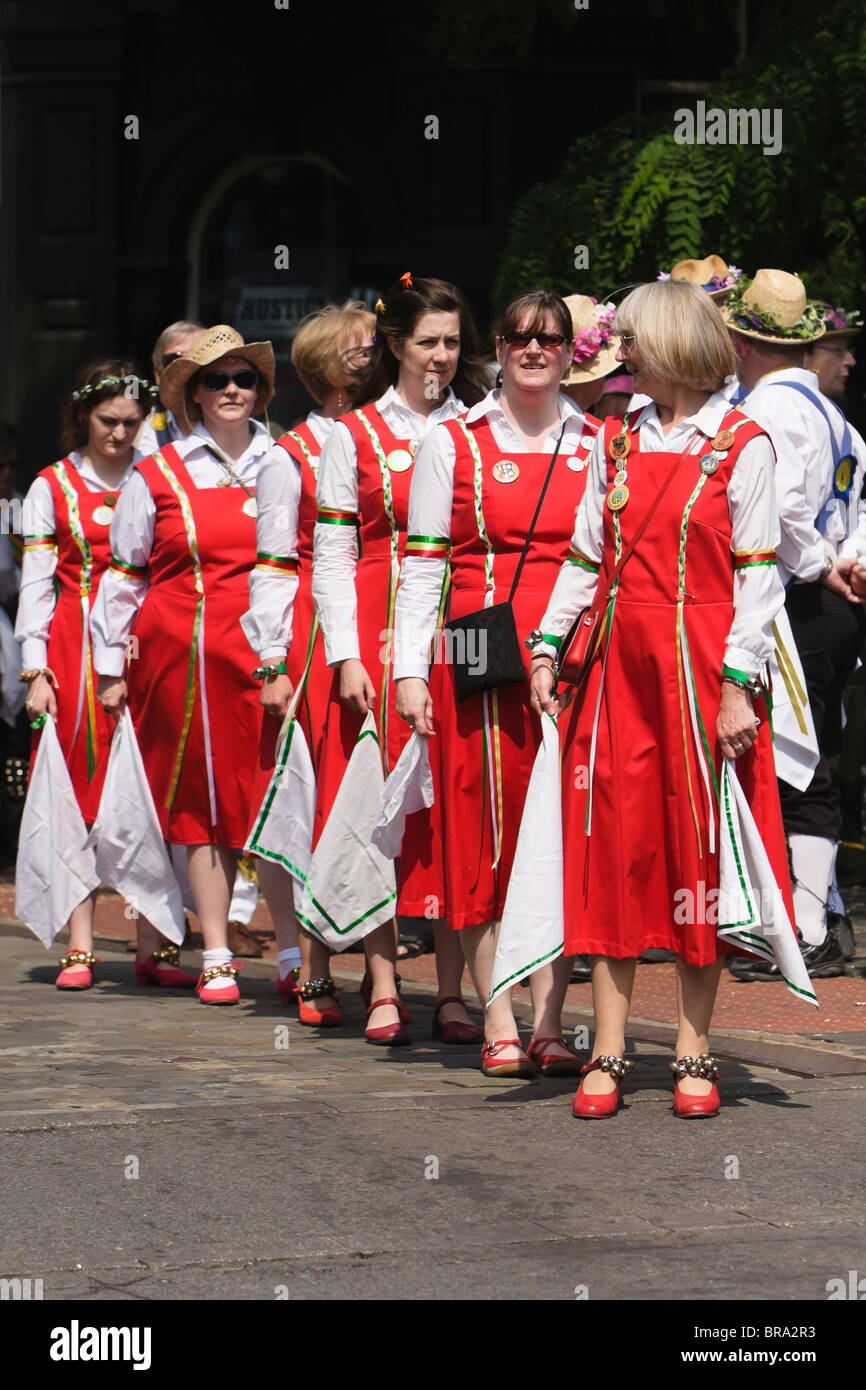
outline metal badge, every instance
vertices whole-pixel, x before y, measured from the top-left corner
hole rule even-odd
[[[242,512],[249,517],[256,518],[257,514],[257,507],[255,497],[248,497],[245,501],[242,507]]]
[[[615,487],[621,487],[627,482],[627,471],[624,469],[620,469],[615,475],[613,481]]]
[[[517,479],[520,471],[518,466],[515,462],[508,460],[501,460],[494,465],[492,471],[492,475],[495,480],[500,483],[511,483]]]
[[[713,449],[720,450],[728,450],[734,441],[734,432],[728,428],[716,434],[711,442]]]
[[[700,470],[706,475],[711,475],[715,473],[719,466],[719,459],[713,454],[709,454],[702,457],[699,462]]]
[[[108,505],[100,505],[94,509],[93,516],[93,521],[100,526],[110,526],[113,520],[114,514],[114,508]]]
[[[407,471],[412,467],[413,461],[413,456],[409,449],[397,449],[391,451],[386,457],[386,464],[390,471],[400,473]]]
[[[613,489],[606,499],[608,508],[613,512],[617,512],[625,507],[629,499],[629,490],[627,486],[620,486]]]
[[[609,450],[612,459],[617,460],[626,458],[630,450],[630,439],[628,435],[621,433],[614,436],[610,441]]]

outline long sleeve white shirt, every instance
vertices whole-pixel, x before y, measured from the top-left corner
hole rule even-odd
[[[860,435],[849,426],[857,464],[847,506],[840,499],[822,535],[814,523],[833,491],[834,459],[828,425],[819,411],[797,391],[776,383],[797,382],[817,395],[831,420],[837,444],[841,446],[845,422],[838,407],[821,394],[816,373],[797,367],[771,372],[762,377],[743,403],[743,410],[769,433],[776,451],[775,485],[782,533],[777,556],[782,581],[812,582],[820,577],[827,555],[857,553],[858,545],[866,549],[866,527],[857,539],[860,499],[866,467],[866,445]]]
[[[410,676],[428,678],[430,645],[435,631],[440,596],[447,560],[407,556],[403,562],[396,604],[394,679]],[[451,539],[455,455],[454,442],[448,429],[441,428],[431,431],[418,451],[409,497],[409,534]],[[565,394],[559,396],[559,421],[548,434],[540,449],[551,454],[564,424],[560,456],[568,459],[582,446],[585,451],[594,446],[595,435],[586,424],[584,414]],[[494,389],[467,413],[467,424],[485,417],[497,444],[507,456],[528,452],[502,407],[500,389]],[[573,460],[576,472],[587,466],[584,458]]]
[[[732,526],[731,551],[750,552],[778,547],[780,530],[773,478],[775,460],[772,444],[762,435],[744,444],[736,459],[727,488],[728,511]],[[734,614],[723,656],[724,665],[758,676],[773,651],[772,623],[784,604],[784,590],[775,565],[738,568],[733,575]],[[683,451],[699,431],[712,440],[730,407],[724,392],[717,392],[691,417],[663,433],[654,402],[644,408],[637,419],[640,452]],[[586,491],[577,515],[572,547],[595,562],[601,563],[604,544],[604,513],[609,478],[603,436],[600,432],[591,457]],[[542,632],[561,637],[567,634],[577,614],[592,601],[598,580],[596,575],[566,561],[559,574],[548,607],[538,625]],[[537,650],[557,654],[552,644],[542,644]]]
[[[119,676],[123,675],[126,648],[137,614],[148,589],[148,576],[136,577],[111,568],[103,576],[91,616],[91,631],[94,669],[100,674]],[[118,501],[110,531],[111,554],[126,564],[140,568],[148,564],[153,546],[156,505],[144,476],[139,472],[134,472]],[[195,433],[174,443],[195,485],[202,488],[214,488],[224,483],[229,474],[206,446],[218,447],[204,426],[199,423]],[[250,441],[241,458],[231,461],[235,474],[249,489],[254,489],[259,468],[278,448],[264,426],[252,419]],[[240,486],[233,479],[230,486]]]
[[[357,599],[355,583],[358,557],[357,533],[354,527],[317,524],[315,528],[312,591],[324,637],[327,665],[334,665],[346,659],[361,657],[357,630]],[[348,427],[337,421],[322,452],[317,477],[317,504],[320,509],[331,509],[357,514],[359,509],[357,452],[354,439]],[[374,405],[397,438],[423,439],[443,421],[457,418],[466,408],[449,387],[441,405],[425,417],[412,412],[392,386]],[[412,478],[417,477],[419,467],[417,454]]]
[[[26,541],[56,534],[56,516],[52,491],[46,479],[37,476],[28,491],[22,508],[25,549],[22,562],[20,594],[14,637],[22,644],[22,664],[24,670],[44,667],[47,663],[47,645],[56,602],[54,579],[58,561],[57,549],[26,549]],[[90,492],[119,491],[123,494],[133,475],[134,464],[141,455],[134,449],[132,462],[118,484],[110,484],[98,476],[89,460],[84,460],[80,452],[74,451],[67,457]]]
[[[257,515],[256,520],[257,553],[296,558],[298,542],[298,514],[302,490],[301,473],[294,459],[283,448],[277,448],[266,458],[259,471],[256,482]],[[262,665],[284,661],[291,646],[294,602],[298,586],[298,576],[272,569],[255,567],[249,575],[250,608],[241,618],[241,627]],[[321,449],[331,433],[335,421],[315,411],[309,414],[306,421]]]

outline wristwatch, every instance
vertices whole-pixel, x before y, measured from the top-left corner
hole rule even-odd
[[[825,556],[824,566],[818,581],[821,583],[825,583],[827,579],[832,572],[834,567],[834,561],[832,556],[829,554]]]

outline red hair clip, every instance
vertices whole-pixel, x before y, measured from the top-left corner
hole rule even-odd
[[[399,279],[406,289],[408,289],[413,287],[412,277],[410,272],[405,272]]]

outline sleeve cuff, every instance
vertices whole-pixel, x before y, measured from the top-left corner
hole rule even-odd
[[[22,669],[28,670],[47,666],[47,643],[42,639],[30,637],[23,640],[22,645]]]
[[[265,649],[259,653],[260,665],[267,665],[286,661],[288,651],[287,647]]]
[[[123,677],[126,661],[126,646],[121,647],[109,647],[93,650],[93,664],[97,674]]]
[[[723,666],[743,672],[749,677],[760,676],[766,662],[747,650],[732,647],[728,647],[725,652]]]
[[[331,641],[326,643],[326,653],[327,665],[331,667],[347,659],[360,659],[360,649],[357,634],[346,634],[337,636]]]

